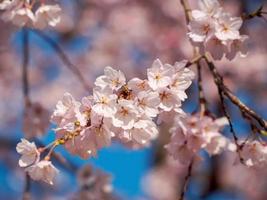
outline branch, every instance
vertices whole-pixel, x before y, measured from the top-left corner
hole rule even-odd
[[[27,28],[25,26],[22,30],[22,50],[23,54],[22,69],[22,85],[23,93],[25,104],[29,103],[29,83],[28,74],[29,56],[29,33]]]
[[[186,193],[189,181],[192,174],[193,162],[193,157],[192,160],[189,165],[187,170],[187,174],[185,178],[184,182],[182,186],[182,192],[181,192],[179,200],[184,200],[185,193]]]
[[[23,52],[22,71],[22,85],[24,100],[24,104],[25,106],[30,103],[29,90],[28,70],[30,52],[29,49],[29,33],[27,29],[27,27],[23,27],[22,32],[23,36],[22,37],[22,48]],[[22,199],[25,200],[29,200],[30,198],[30,178],[28,174],[29,173],[25,173],[25,186]]]
[[[222,76],[218,73],[214,64],[209,57],[209,56],[206,52],[206,54],[204,57],[207,63],[209,68],[213,75],[216,80],[215,80],[217,85],[219,86],[225,96],[235,105],[240,109],[241,113],[246,113],[255,120],[256,120],[261,127],[265,130],[267,130],[267,124],[265,120],[261,117],[254,111],[243,103],[239,98],[232,93],[224,83],[223,80]]]
[[[78,67],[73,64],[63,50],[59,45],[59,44],[54,41],[53,39],[46,35],[42,32],[38,30],[34,29],[31,29],[31,31],[37,35],[50,45],[55,51],[61,59],[62,61],[65,65],[73,74],[77,76],[78,79],[82,84],[86,91],[91,91],[91,88],[87,83],[82,74],[78,68]]]
[[[31,180],[30,177],[26,171],[25,176],[25,185],[23,195],[22,200],[29,200],[31,199],[30,190],[30,184]]]
[[[196,57],[186,63],[185,67],[187,68],[194,64],[198,63],[203,57],[203,56],[198,54]]]
[[[181,3],[185,13],[186,21],[187,25],[192,19],[192,11],[187,0],[180,0]]]
[[[202,81],[201,68],[200,62],[197,62],[197,69],[198,79],[197,83],[198,87],[198,93],[199,101],[200,111],[201,115],[203,115],[208,111],[206,98],[205,98],[203,89],[202,85]]]
[[[255,11],[249,14],[244,14],[240,17],[244,20],[249,20],[255,18],[255,17],[264,18],[264,14],[267,14],[264,10],[263,12],[263,5],[261,6]]]

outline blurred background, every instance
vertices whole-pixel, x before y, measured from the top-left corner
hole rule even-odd
[[[18,28],[0,21],[0,157],[0,199],[21,199],[25,183],[25,176],[23,170],[19,168],[17,163],[19,157],[14,148],[21,137],[32,131],[30,127],[24,126],[30,122],[26,120],[36,117],[42,119],[44,124],[50,124],[41,128],[41,135],[35,140],[40,144],[47,144],[55,138],[49,118],[58,100],[62,98],[64,92],[69,92],[77,99],[90,94],[95,78],[103,73],[103,68],[108,65],[122,70],[128,79],[135,77],[144,78],[146,74],[146,68],[150,66],[155,58],[159,58],[164,62],[172,64],[183,59],[192,59],[193,49],[186,35],[187,30],[184,13],[179,0],[60,0],[63,10],[62,24],[55,30],[46,30],[42,33],[29,31],[30,58],[29,65],[29,81],[31,101],[38,104],[38,108],[25,112],[22,88],[22,31]],[[111,147],[100,151],[97,158],[86,160],[82,160],[69,154],[60,146],[56,151],[70,163],[65,165],[58,161],[60,172],[54,187],[41,183],[31,182],[32,199],[88,199],[78,194],[82,191],[79,185],[81,178],[78,169],[89,164],[95,171],[102,170],[99,176],[110,177],[107,181],[113,185],[113,195],[102,199],[173,200],[178,198],[186,170],[183,166],[167,157],[163,146],[169,141],[168,125],[164,125],[160,131],[160,138],[151,147],[134,151],[115,143]],[[247,169],[239,165],[232,165],[235,159],[234,155],[222,155],[210,158],[203,152],[205,160],[195,169],[186,194],[187,199],[204,199],[263,200],[267,199],[267,171],[263,173]],[[226,83],[242,101],[267,119],[267,55],[267,23],[262,17],[244,22],[241,32],[250,36],[249,45],[249,55],[245,58],[236,57],[232,62],[225,59],[216,62],[220,72],[225,78]],[[226,0],[220,1],[224,9],[236,16],[254,11],[264,4],[267,11],[267,1],[261,0]],[[210,109],[219,116],[221,115],[218,103],[217,90],[207,69],[204,74],[204,91],[209,103]],[[239,111],[229,105],[235,128],[238,133],[239,138],[245,138],[250,128],[245,121],[241,120]],[[188,91],[189,98],[183,105],[184,111],[193,112],[197,106],[197,88],[195,82]],[[76,66],[83,76],[88,87],[84,88],[79,76],[66,60],[62,60],[53,42],[64,52],[70,62]],[[191,8],[197,8],[197,0],[190,0]],[[226,128],[225,134],[231,136]]]

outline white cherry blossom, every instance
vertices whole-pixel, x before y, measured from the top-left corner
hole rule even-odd
[[[244,35],[241,35],[239,39],[237,39],[233,40],[230,44],[230,50],[227,52],[226,57],[227,59],[231,60],[235,58],[236,54],[238,54],[239,53],[241,57],[246,57],[246,56],[248,53],[248,49],[246,43],[247,39],[248,41],[248,36]]]
[[[169,153],[176,159],[183,162],[188,163],[191,157],[198,154],[201,149],[205,149],[210,155],[215,155],[227,150],[228,151],[235,151],[236,147],[231,141],[220,133],[220,129],[227,125],[228,123],[226,118],[219,118],[215,120],[207,116],[200,116],[197,114],[193,115],[181,116],[176,117],[174,125],[170,130],[172,135],[170,143],[166,147]],[[189,160],[185,161],[183,160],[187,157],[189,157]]]
[[[2,0],[0,4],[0,10],[7,10],[13,7],[19,3],[19,0]]]
[[[231,17],[228,13],[221,15],[218,21],[219,22],[215,24],[215,36],[222,41],[239,39],[240,38],[239,29],[241,28],[242,24],[242,19],[239,17]]]
[[[199,6],[202,12],[209,16],[213,17],[217,17],[217,16],[221,11],[222,9],[218,1],[216,0],[199,0]]]
[[[109,87],[113,90],[117,90],[122,87],[126,83],[126,79],[124,75],[121,71],[114,70],[112,67],[108,66],[104,69],[104,75],[101,76],[96,79],[95,84],[97,86],[102,88]]]
[[[116,127],[120,127],[123,129],[131,129],[133,126],[136,119],[138,115],[138,112],[136,106],[134,106],[134,102],[133,101],[121,99],[122,100],[118,100],[117,111],[115,115],[113,116],[112,121],[114,126]]]
[[[113,94],[111,89],[108,87],[107,87],[103,89],[99,88],[95,88],[93,92],[94,101],[95,103],[92,108],[97,114],[102,115],[106,117],[112,117],[114,113],[115,115],[116,110],[116,106],[117,95]]]
[[[142,80],[138,78],[134,78],[130,80],[127,84],[130,90],[135,94],[136,94],[142,91],[147,91],[151,90],[150,86],[148,85],[148,81],[146,80]]]
[[[210,36],[211,38],[215,31],[215,26],[213,21],[214,20],[209,17],[201,17],[203,18],[198,18],[191,21],[190,22],[188,26],[188,27],[190,31],[188,34],[189,37],[195,42],[203,42],[209,40]]]
[[[12,21],[13,24],[21,27],[23,26],[32,24],[35,20],[35,17],[33,12],[32,11],[32,10],[25,6],[21,3],[17,5],[16,5],[14,9],[5,11],[2,16],[2,19],[7,22],[8,21]]]
[[[190,21],[188,26],[189,30],[188,35],[193,45],[199,47],[201,52],[203,53],[207,51],[210,53],[215,60],[221,60],[225,54],[227,59],[232,60],[239,51],[242,57],[243,56],[247,55],[247,51],[244,47],[244,43],[248,37],[240,34],[240,29],[242,25],[242,18],[238,17],[234,17],[229,13],[225,12],[220,6],[218,0],[199,0],[199,4],[200,10],[192,10],[192,20]]]
[[[73,98],[71,94],[67,93],[65,93],[62,99],[63,100],[58,101],[57,105],[56,103],[56,108],[53,113],[51,117],[51,122],[52,122],[58,125],[63,126],[70,122],[76,121],[75,120],[77,116],[76,115],[78,112],[79,114],[79,108],[80,110],[81,103],[77,101]]]
[[[35,143],[33,142],[29,142],[29,141],[25,139],[21,139],[21,142],[17,144],[16,149],[18,153],[22,155],[20,159],[19,160],[19,166],[22,167],[26,167],[30,165],[34,164],[34,163],[39,161],[40,154],[36,147]]]
[[[160,101],[159,108],[160,108],[165,111],[171,111],[175,106],[179,106],[178,107],[181,105],[181,102],[173,90],[167,88],[163,88],[159,90],[158,91],[160,99]]]
[[[49,25],[50,26],[54,27],[60,23],[61,17],[60,18],[61,11],[61,7],[58,5],[49,5],[43,4],[37,9],[35,13],[35,17],[34,26],[37,28],[42,29]]]
[[[217,37],[213,36],[210,40],[209,39],[205,45],[206,50],[210,53],[215,60],[219,60],[223,58],[224,54],[227,53],[228,50],[226,42],[224,41],[219,40]]]
[[[169,85],[171,82],[171,76],[173,75],[174,71],[173,67],[172,66],[167,64],[163,65],[159,59],[158,59],[154,61],[151,68],[147,69],[148,83],[150,87],[154,90],[160,89],[165,87]]]
[[[153,91],[148,92],[142,91],[137,94],[137,107],[142,114],[143,112],[146,116],[151,117],[156,117],[159,112],[158,109],[158,105],[159,107],[160,101],[159,94],[156,92],[151,92]]]

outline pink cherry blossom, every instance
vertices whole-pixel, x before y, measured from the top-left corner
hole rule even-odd
[[[176,117],[175,125],[169,130],[172,134],[171,141],[166,147],[168,151],[174,158],[185,163],[190,162],[190,157],[197,154],[199,150],[204,149],[211,155],[218,154],[225,150],[234,152],[236,149],[235,145],[228,139],[220,133],[220,129],[227,124],[226,118],[221,118],[214,120],[207,116],[201,116],[195,115],[191,116],[189,115],[185,117],[184,116]],[[185,158],[188,158],[189,160],[184,161]]]
[[[217,23],[215,25],[215,31],[216,29],[215,36],[219,39],[223,41],[239,39],[240,37],[239,30],[241,27],[242,23],[242,19],[238,17],[232,17],[227,13],[221,15]]]
[[[162,88],[163,88],[169,85],[171,81],[171,76],[173,75],[174,71],[173,72],[173,67],[169,65],[163,65],[159,59],[158,59],[154,61],[151,68],[147,69],[148,83],[150,87],[154,90],[156,90]]]
[[[244,161],[244,162],[248,167],[263,168],[266,166],[267,160],[267,147],[265,143],[262,143],[256,140],[254,141],[249,141],[245,143],[241,150],[241,157]]]
[[[227,52],[226,57],[227,59],[231,60],[235,58],[236,54],[238,54],[239,53],[241,57],[246,57],[248,53],[248,50],[246,42],[248,40],[248,36],[244,35],[241,35],[239,39],[237,39],[233,40],[230,44],[230,50]]]
[[[55,177],[59,172],[54,166],[51,161],[43,160],[25,169],[26,172],[28,172],[30,177],[34,180],[40,181],[40,180],[45,182],[51,185],[53,185]]]

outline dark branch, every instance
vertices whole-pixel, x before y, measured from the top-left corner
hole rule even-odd
[[[184,200],[185,193],[186,193],[189,181],[192,174],[193,162],[193,157],[192,160],[189,165],[187,169],[187,174],[186,174],[184,182],[182,186],[182,192],[181,192],[179,200]]]
[[[200,62],[197,62],[197,69],[198,79],[197,83],[198,89],[198,94],[199,100],[200,112],[201,114],[205,114],[208,110],[207,106],[207,102],[204,94],[202,80],[201,67]]]
[[[204,57],[208,65],[208,66],[214,77],[216,82],[216,84],[227,98],[235,105],[240,109],[241,113],[246,113],[255,120],[257,121],[260,126],[266,130],[267,130],[267,125],[265,120],[261,117],[254,111],[243,103],[240,99],[231,92],[228,87],[224,84],[222,76],[218,73],[214,64],[211,60],[210,60],[208,55],[207,55]]]
[[[25,102],[25,104],[29,102],[29,83],[28,74],[29,56],[30,56],[29,53],[29,33],[27,28],[25,26],[22,30],[22,49],[23,53],[22,70],[22,84],[23,94]]]

